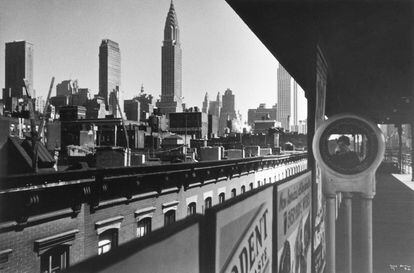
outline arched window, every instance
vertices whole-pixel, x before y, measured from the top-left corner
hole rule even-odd
[[[191,202],[188,206],[187,210],[187,214],[188,216],[196,214],[196,204],[195,202]]]
[[[164,225],[167,226],[175,222],[176,218],[176,214],[175,210],[171,209],[173,210],[169,210],[165,213],[164,218]]]
[[[251,191],[254,187],[253,183],[250,183],[249,186],[249,187]]]
[[[231,191],[231,196],[232,198],[236,196],[236,190],[234,187]]]
[[[259,181],[257,183],[259,188],[261,186],[261,182]]]
[[[225,200],[225,193],[223,192],[219,194],[219,204],[223,203]]]
[[[62,245],[52,248],[41,255],[41,270],[39,270],[43,273],[48,273],[60,271],[67,268],[69,265],[69,246],[67,245]]]
[[[112,249],[118,246],[118,229],[112,228],[105,231],[99,235],[98,246],[98,255],[100,255],[110,251]]]
[[[245,193],[246,191],[246,189],[244,185],[241,187],[241,194]]]
[[[205,200],[205,209],[211,208],[212,206],[212,199],[211,197],[207,197]]]
[[[136,229],[137,235],[137,237],[142,237],[146,235],[151,232],[152,224],[152,218],[148,217],[146,217],[138,221],[137,226],[137,231]]]

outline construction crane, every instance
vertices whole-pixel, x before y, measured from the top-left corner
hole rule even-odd
[[[38,171],[38,163],[37,165],[38,157],[38,144],[39,138],[41,138],[43,134],[43,129],[46,119],[44,116],[38,131],[36,129],[35,112],[35,108],[34,101],[31,94],[29,90],[29,83],[27,79],[23,79],[24,85],[23,86],[25,90],[28,102],[29,114],[31,129],[32,152],[32,168],[35,173],[39,172]],[[52,77],[47,99],[45,104],[44,113],[46,114],[47,109],[50,97],[54,82],[54,77]],[[40,132],[40,136],[39,133],[37,133]]]

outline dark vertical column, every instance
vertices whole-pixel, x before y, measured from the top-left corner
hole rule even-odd
[[[336,194],[326,195],[327,219],[327,239],[326,243],[327,253],[327,267],[326,272],[333,273],[337,272],[336,271],[336,215]]]
[[[362,259],[362,270],[359,272],[369,273],[373,273],[373,245],[372,222],[372,204],[373,196],[366,195],[362,195],[361,198],[361,235]]]
[[[345,265],[344,272],[348,273],[352,273],[352,194],[350,193],[343,193],[344,202],[345,210],[345,237],[346,235],[345,244],[345,250],[346,256],[344,257],[345,261]]]

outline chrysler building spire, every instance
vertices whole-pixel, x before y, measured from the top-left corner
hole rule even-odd
[[[178,22],[174,7],[173,1],[171,1],[171,2],[168,14],[166,20],[164,30],[164,43],[168,42],[172,42],[173,44],[178,43],[179,43],[179,31]]]
[[[182,71],[181,64],[181,49],[179,39],[179,30],[176,12],[175,11],[173,2],[171,1],[170,7],[166,18],[164,30],[164,38],[162,48],[162,61],[161,68],[162,72],[161,93],[161,99],[157,102],[157,106],[163,114],[168,114],[174,112],[182,112],[182,79],[181,75]]]

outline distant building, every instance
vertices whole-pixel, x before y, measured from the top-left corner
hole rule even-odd
[[[225,133],[225,128],[233,129],[228,127],[228,121],[232,121],[232,124],[236,122],[232,120],[238,120],[238,116],[235,110],[235,96],[232,91],[233,90],[227,89],[222,97],[222,105],[220,113],[219,126],[219,134],[222,135]]]
[[[278,87],[277,94],[278,99],[277,114],[277,120],[281,122],[281,126],[286,130],[290,130],[290,126],[293,125],[292,109],[291,96],[291,86],[292,88],[291,81],[292,81],[291,77],[284,67],[279,64],[277,72]]]
[[[5,104],[5,110],[9,111],[11,112],[16,105],[13,105],[13,97],[16,104],[18,99],[26,95],[23,88],[24,84],[23,79],[26,79],[28,83],[28,89],[31,95],[33,95],[33,44],[26,41],[16,41],[12,42],[6,43],[5,48],[5,87],[3,90],[3,101]]]
[[[78,81],[76,80],[65,80],[60,83],[56,85],[56,96],[70,96],[78,92]]]
[[[209,103],[208,114],[214,115],[218,117],[220,117],[221,107],[222,109],[222,104],[220,92],[218,92],[216,99],[216,101],[210,101]]]
[[[208,115],[208,138],[216,137],[218,136],[219,128],[219,120],[218,116],[213,115],[209,114]]]
[[[162,47],[162,69],[161,100],[157,102],[157,106],[160,110],[162,114],[167,114],[182,111],[182,77],[181,56],[182,52],[180,47],[179,30],[177,18],[174,7],[173,2],[171,2],[169,11],[166,20],[164,30],[164,39]]]
[[[90,98],[90,93],[91,93],[88,88],[78,88],[78,92],[77,93],[72,95],[71,98],[71,104],[73,105],[82,106],[86,106],[87,103]]]
[[[140,121],[140,103],[138,100],[134,99],[130,100],[124,100],[124,109],[126,117],[127,120]]]
[[[206,92],[203,103],[202,110],[203,113],[208,113],[209,109],[209,102],[208,93]]]
[[[281,123],[275,120],[255,120],[254,123],[254,133],[260,134],[261,133],[267,133],[269,129],[274,128],[280,127],[281,125]]]
[[[95,95],[94,99],[88,101],[86,105],[86,118],[89,119],[100,119],[105,118],[106,114],[104,99],[98,95]]]
[[[300,120],[298,123],[298,131],[296,131],[300,134],[307,134],[307,121],[306,119],[304,120]]]
[[[153,100],[153,96],[145,93],[144,88],[145,87],[141,86],[141,90],[139,95],[134,98],[135,100],[139,101],[140,105],[140,121],[148,120],[151,114],[153,113],[154,109]]]
[[[119,44],[111,40],[107,39],[103,39],[100,46],[99,51],[99,94],[104,100],[104,102],[108,111],[112,112],[114,105],[110,105],[110,96],[112,92],[119,90],[121,83],[121,58]]]
[[[273,120],[277,120],[277,107],[276,103],[272,108],[266,108],[266,104],[265,103],[261,103],[258,108],[254,109],[248,109],[248,125],[253,126],[254,122],[254,121],[258,120],[267,119]]]
[[[170,113],[169,117],[170,123],[169,130],[174,133],[181,135],[193,135],[197,138],[206,138],[208,133],[208,116],[206,113],[198,112],[183,112],[179,113]]]
[[[64,106],[59,109],[60,121],[70,121],[74,120],[85,119],[86,117],[86,108],[82,106]]]

